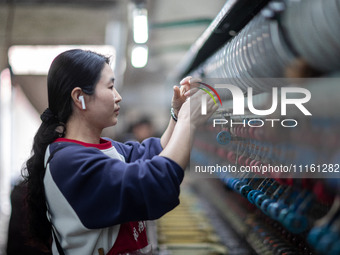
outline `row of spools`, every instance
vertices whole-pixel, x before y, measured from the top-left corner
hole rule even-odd
[[[252,87],[255,93],[267,91],[271,88],[285,85],[284,81],[277,79],[289,76],[299,77],[310,74],[314,71],[318,74],[329,74],[340,70],[340,42],[337,38],[340,38],[340,0],[303,0],[297,1],[291,0],[285,1],[273,1],[248,23],[237,35],[203,63],[194,71],[193,75],[199,75],[211,79],[226,79],[246,91],[247,87]],[[303,61],[312,71],[306,74],[288,74],[290,69],[295,69],[294,65],[298,59]],[[219,91],[222,98],[227,99],[231,97],[224,91]]]
[[[340,0],[276,0],[271,2],[242,29],[239,33],[193,71],[192,76],[199,76],[209,82],[214,83],[226,81],[239,87],[245,93],[250,86],[253,90],[254,94],[269,91],[274,87],[287,86],[286,80],[280,78],[330,77],[340,70]],[[267,217],[277,222],[291,233],[304,236],[309,245],[319,254],[340,254],[340,214],[339,179],[320,180],[294,179],[288,184],[286,179],[276,179],[271,176],[261,177],[244,174],[240,176],[219,173],[218,177],[232,190],[244,197]],[[254,144],[267,134],[261,134],[261,129],[240,127],[233,130],[227,129],[228,135],[220,133],[216,140],[220,143],[228,142],[236,136],[242,139],[254,140]],[[327,206],[319,206],[318,187],[333,187],[334,201]],[[215,154],[220,154],[224,160],[228,160],[227,147],[214,151],[209,140],[206,148],[199,148],[193,152],[199,162],[204,161],[205,153],[199,153],[199,149],[206,151],[210,148]],[[223,101],[231,99],[231,93],[227,90],[217,90]],[[235,148],[230,151],[229,159],[231,164],[240,164],[231,155]],[[244,154],[249,155],[255,154],[251,149],[247,152],[245,147]],[[332,128],[328,127],[324,130],[335,132]],[[306,137],[308,132],[301,134],[301,138]],[[329,148],[333,153],[339,148]],[[303,188],[304,183],[308,183],[309,188]],[[290,149],[299,148],[300,143]],[[303,147],[305,153],[309,148]],[[321,88],[327,90],[326,85]],[[265,140],[263,144],[269,143]],[[303,155],[302,160],[306,159]]]
[[[264,172],[253,173],[248,171],[228,171],[214,174],[231,190],[245,198],[268,218],[276,222],[286,230],[295,235],[304,236],[306,242],[319,254],[339,254],[340,236],[340,211],[339,200],[340,188],[339,169],[333,169],[333,173],[323,174],[320,180],[317,175],[299,175],[289,174],[283,175],[282,171]],[[199,165],[213,166],[217,163],[221,168],[228,165],[238,170],[242,167],[262,167],[268,164],[272,166],[287,166],[291,163],[295,166],[312,166],[311,161],[316,165],[321,162],[333,162],[332,166],[338,168],[338,159],[335,148],[339,147],[339,141],[332,141],[333,134],[338,128],[338,124],[333,127],[334,121],[325,121],[315,120],[305,123],[309,130],[302,127],[294,129],[290,129],[289,133],[278,138],[274,137],[275,133],[267,134],[265,128],[254,128],[240,124],[230,127],[214,128],[209,124],[201,128],[194,145],[192,160]],[[287,251],[294,252],[286,254],[299,254],[294,247],[278,237],[273,242],[273,246],[265,245],[266,249],[274,249],[280,252]],[[271,239],[269,232],[259,228],[260,223],[256,223],[254,230],[261,231],[260,235],[266,234]],[[309,152],[302,150],[306,145],[313,145],[313,148],[309,148]],[[228,139],[224,140],[225,133],[229,133]],[[325,151],[334,152],[325,155]],[[257,232],[253,235],[260,238]],[[315,171],[310,168],[305,171]],[[316,254],[307,252],[302,254]],[[305,251],[310,251],[305,246]],[[280,249],[276,247],[282,245]]]
[[[223,177],[222,179],[226,184],[230,188],[236,192],[247,198],[249,202],[255,205],[265,214],[269,217],[278,222],[293,234],[306,234],[308,243],[319,254],[336,255],[340,254],[340,195],[335,198],[331,208],[326,215],[318,219],[322,212],[318,211],[318,204],[316,203],[315,194],[307,190],[302,191],[293,186],[283,185],[271,178],[262,179],[250,178],[252,179],[242,178],[227,178]]]
[[[339,254],[340,242],[340,196],[339,198],[340,184],[339,179],[331,179],[275,178],[267,174],[255,174],[247,172],[240,173],[232,173],[227,172],[215,172],[216,176],[231,190],[241,195],[265,215],[269,218],[277,222],[287,230],[295,235],[303,235],[306,239],[311,247],[319,254]],[[229,143],[229,146],[212,148],[211,143],[207,143],[202,140],[196,143],[191,160],[199,165],[212,165],[211,162],[219,162],[220,166],[229,164],[238,168],[242,165],[240,155],[236,156],[235,151],[231,157],[232,147]],[[207,152],[215,155],[214,160]],[[238,140],[235,144],[243,142]]]

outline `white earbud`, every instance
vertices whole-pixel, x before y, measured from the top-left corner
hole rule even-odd
[[[85,101],[83,96],[79,96],[78,100],[79,99],[81,101],[82,105],[82,109],[85,110],[86,108]]]

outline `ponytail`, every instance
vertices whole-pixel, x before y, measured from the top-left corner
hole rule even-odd
[[[63,132],[61,133],[57,131],[59,126],[65,127],[57,120],[48,107],[40,117],[43,121],[34,138],[32,153],[32,155],[26,163],[26,173],[24,176],[27,187],[26,199],[28,208],[29,225],[30,245],[37,246],[49,251],[51,244],[51,225],[46,216],[46,211],[47,211],[43,181],[45,173],[44,161],[44,157],[47,146],[59,137],[64,136],[65,128],[63,128]]]

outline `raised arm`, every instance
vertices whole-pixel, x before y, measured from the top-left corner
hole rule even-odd
[[[189,76],[185,78],[180,82],[180,87],[176,86],[173,87],[173,94],[171,106],[173,108],[174,112],[174,113],[177,117],[180,110],[187,97],[185,93],[190,90],[190,81],[193,77]],[[169,123],[166,129],[161,138],[161,144],[163,148],[165,148],[170,139],[174,129],[176,122],[171,116],[169,122]]]
[[[160,154],[160,155],[171,159],[181,166],[184,170],[187,165],[190,158],[190,152],[196,128],[202,124],[216,111],[218,107],[216,106],[211,98],[208,99],[207,104],[207,115],[201,115],[201,103],[202,91],[198,91],[193,95],[188,98],[182,106],[178,114],[178,119],[177,123],[174,127],[171,135],[169,140],[164,149]]]

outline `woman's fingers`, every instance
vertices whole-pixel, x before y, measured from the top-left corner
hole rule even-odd
[[[198,78],[191,78],[190,80],[189,78],[189,83],[191,87],[192,89],[192,87],[196,87],[200,86],[200,82],[202,82],[202,80]]]
[[[197,88],[193,88],[185,92],[184,96],[189,97],[189,96],[193,96],[199,89]]]
[[[182,94],[180,88],[176,86],[173,87],[174,93],[174,98],[175,100],[181,97]]]
[[[202,97],[205,96],[206,92],[202,91],[203,90],[199,88],[201,80],[199,79],[188,76],[181,81],[181,86],[180,91],[181,96],[185,96],[186,100],[192,99],[191,104],[192,109],[191,107],[192,112],[191,113],[191,117],[193,121],[195,120],[199,122],[207,120],[218,108],[218,105],[215,103],[217,99],[215,97],[215,102],[211,96],[207,96],[205,100],[207,100],[206,103],[207,110],[206,111],[206,115],[202,116],[201,111]]]
[[[189,81],[191,81],[189,80],[193,78],[190,76],[188,76],[184,78],[180,81],[180,85],[185,85],[186,84],[190,85]]]
[[[186,76],[188,77],[183,78],[180,83],[180,89],[181,95],[187,97],[196,93],[198,91],[196,90],[191,90],[194,88],[198,88],[200,85],[201,79],[197,78],[194,78],[190,76]]]

